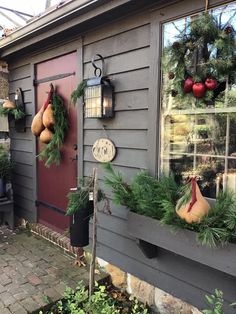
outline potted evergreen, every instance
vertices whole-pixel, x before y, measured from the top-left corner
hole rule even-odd
[[[10,160],[9,155],[6,151],[2,145],[0,147],[0,197],[4,197],[6,193],[6,183],[10,182],[13,168],[13,162]]]
[[[70,240],[71,246],[78,248],[77,253],[77,262],[76,262],[79,266],[83,265],[84,252],[83,248],[89,244],[89,222],[90,218],[93,214],[94,205],[93,204],[93,180],[90,178],[79,179],[80,183],[78,188],[73,191],[67,194],[68,200],[68,204],[67,208],[66,215],[70,215]],[[98,192],[98,201],[100,201],[104,196],[100,189]]]

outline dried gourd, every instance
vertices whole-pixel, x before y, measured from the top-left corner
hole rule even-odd
[[[51,130],[47,128],[46,128],[41,132],[40,137],[40,141],[43,143],[47,144],[52,140],[53,136],[53,134]]]
[[[42,107],[39,111],[34,117],[32,121],[31,128],[31,132],[32,130],[33,135],[37,136],[41,135],[40,134],[44,129],[45,128],[43,124],[43,120],[42,119],[44,110],[44,106],[42,106]]]
[[[49,129],[53,129],[54,125],[55,125],[55,121],[53,109],[52,104],[49,104],[43,113],[43,123],[44,127]]]
[[[176,208],[176,212],[179,217],[184,220],[189,224],[194,223],[200,223],[203,218],[203,217],[207,215],[210,209],[210,205],[202,195],[198,185],[196,181],[196,178],[192,178],[191,183],[189,197],[185,197],[187,196],[185,195],[182,196],[177,203]]]
[[[15,109],[16,107],[16,106],[15,102],[10,101],[12,100],[7,99],[3,104],[2,107],[8,109]]]

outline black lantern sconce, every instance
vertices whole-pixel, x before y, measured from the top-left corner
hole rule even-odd
[[[100,119],[112,118],[114,115],[114,88],[110,81],[107,77],[102,76],[104,67],[104,60],[102,56],[96,53],[92,60],[92,64],[95,69],[94,72],[95,77],[87,80],[87,81],[84,93],[84,110],[85,118],[102,118]],[[102,68],[99,68],[95,63],[95,61],[102,61]],[[96,56],[98,58],[95,60]]]

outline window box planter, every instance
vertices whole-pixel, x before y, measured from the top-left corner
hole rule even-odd
[[[196,233],[188,230],[181,229],[176,232],[172,230],[171,226],[164,226],[157,220],[131,212],[128,212],[128,231],[130,235],[137,239],[141,240],[140,243],[142,250],[147,252],[146,257],[150,253],[150,257],[158,257],[158,254],[152,254],[155,245],[157,252],[159,247],[194,261],[233,276],[236,276],[236,263],[234,262],[236,259],[236,244],[228,244],[227,246],[214,249],[203,246],[196,241]],[[150,248],[151,254],[148,250],[148,243],[151,244]]]

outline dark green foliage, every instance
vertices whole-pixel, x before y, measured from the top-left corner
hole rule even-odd
[[[15,120],[17,120],[22,119],[25,115],[25,113],[21,110],[17,108],[11,109],[13,108],[4,108],[0,106],[0,116],[7,116],[9,114],[13,116]]]
[[[76,191],[71,191],[73,192],[68,193],[67,198],[68,196],[68,204],[66,212],[66,215],[72,215],[79,210],[88,209],[90,204],[89,197],[89,193],[94,191],[93,190],[93,182],[92,178],[86,177],[85,178],[81,178],[79,181],[79,186]],[[104,193],[103,193],[101,189],[98,189],[98,201],[100,201],[106,198]]]
[[[104,169],[106,170],[107,174],[107,175],[104,179],[105,184],[109,186],[111,188],[114,195],[114,199],[113,200],[115,204],[118,204],[126,206],[131,209],[135,209],[137,205],[135,200],[131,186],[126,182],[124,180],[120,172],[115,172],[113,168],[110,163],[106,163],[105,165],[104,163]]]
[[[68,193],[67,198],[68,196],[68,204],[67,208],[66,215],[72,215],[76,213],[77,211],[85,209],[89,207],[89,192],[93,191],[93,182],[91,178],[85,178],[80,180],[80,185],[77,189],[76,191],[71,191],[73,192]]]
[[[71,99],[73,104],[76,104],[77,100],[78,99],[84,95],[84,91],[87,84],[87,80],[84,80],[80,82],[76,89],[76,90],[73,91],[71,95]]]
[[[42,150],[38,156],[40,160],[45,160],[45,165],[46,167],[50,167],[50,165],[54,163],[58,165],[59,163],[60,165],[61,157],[60,148],[61,148],[64,142],[65,134],[68,129],[69,125],[68,120],[67,113],[65,110],[62,99],[54,92],[53,95],[52,100],[52,104],[55,121],[54,130],[54,134],[52,139],[49,144],[47,144],[43,150]]]
[[[204,314],[226,314],[223,309],[224,303],[223,293],[221,290],[217,289],[215,289],[214,294],[208,295],[205,296],[206,300],[206,302],[210,308],[211,309],[205,309],[201,312]],[[236,305],[235,301],[234,303],[230,304],[230,306],[235,307]]]
[[[10,182],[12,174],[12,172],[14,164],[10,159],[8,154],[2,146],[0,146],[0,178],[2,178],[6,181],[4,182]]]
[[[175,228],[185,228],[197,232],[197,240],[203,245],[214,247],[232,242],[236,242],[236,196],[232,191],[227,191],[220,193],[215,204],[210,210],[208,215],[199,223],[188,224],[176,214],[176,209],[180,208],[190,200],[191,196],[191,184],[177,184],[173,175],[167,176],[163,175],[158,179],[151,176],[145,171],[139,172],[133,179],[130,184],[124,181],[122,174],[115,172],[110,164],[105,164],[105,170],[109,173],[109,178],[105,177],[105,184],[112,188],[115,203],[123,205],[129,208],[134,212],[160,220],[161,223],[171,225]]]

